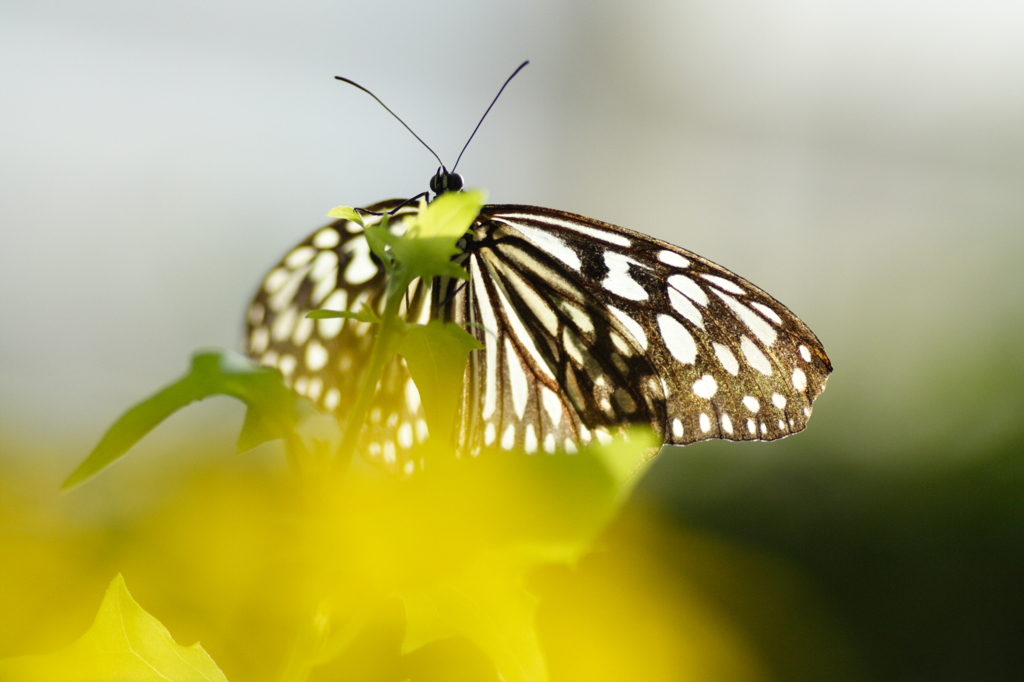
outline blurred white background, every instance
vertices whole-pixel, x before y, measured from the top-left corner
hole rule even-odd
[[[977,382],[1022,347],[1005,341],[1024,329],[1024,6],[1020,2],[887,0],[716,2],[518,0],[495,2],[62,2],[3,0],[0,17],[0,435],[90,446],[125,408],[184,372],[190,352],[201,346],[240,347],[243,309],[265,271],[339,204],[361,205],[423,191],[436,165],[428,153],[366,94],[332,80],[339,73],[370,87],[450,164],[500,84],[522,59],[533,61],[507,89],[458,169],[496,202],[533,203],[577,212],[662,237],[731,268],[772,293],[802,317],[822,339],[837,369],[809,427],[842,449],[885,454],[895,433],[903,445],[959,429],[996,434],[1015,414]],[[231,406],[226,422],[237,433],[241,411]],[[165,427],[188,425],[186,414]]]

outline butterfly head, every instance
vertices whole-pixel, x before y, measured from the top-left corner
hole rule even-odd
[[[444,166],[440,166],[430,182],[430,190],[435,193],[435,197],[448,192],[456,192],[461,190],[464,186],[464,182],[461,175],[453,172],[449,172]]]

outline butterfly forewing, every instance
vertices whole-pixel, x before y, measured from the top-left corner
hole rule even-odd
[[[470,354],[455,439],[461,453],[476,454],[483,448],[570,453],[594,439],[604,441],[630,424],[648,424],[666,443],[685,444],[707,439],[772,440],[803,430],[832,366],[816,336],[784,306],[748,281],[693,253],[639,233],[574,214],[532,206],[486,205],[461,243],[463,253],[456,257],[470,275],[469,281],[445,280],[415,287],[406,301],[408,319],[424,321],[433,315],[464,325],[485,347]],[[294,389],[342,415],[351,403],[370,349],[370,325],[350,320],[302,321],[306,311],[318,308],[358,310],[364,302],[379,310],[383,304],[385,279],[358,226],[338,220],[297,247],[268,276],[250,310],[249,354],[281,370]],[[400,357],[383,377],[364,437],[364,454],[390,469],[411,471],[410,447],[427,436],[418,394]],[[392,222],[397,233],[416,206],[405,206]],[[369,208],[378,212],[399,205],[393,200]]]
[[[468,452],[497,442],[527,449],[562,449],[565,436],[585,443],[595,428],[601,434],[631,423],[648,423],[667,443],[684,444],[711,438],[740,440],[780,438],[805,427],[813,399],[822,391],[831,366],[817,338],[790,311],[754,285],[698,255],[635,232],[562,211],[522,206],[488,206],[483,209],[466,250],[472,278],[463,302],[450,312],[471,321],[474,310],[496,308],[502,314],[483,315],[483,358],[469,364],[466,398],[460,445]],[[515,400],[524,372],[530,389],[526,399]],[[570,412],[565,422],[558,422],[558,405]],[[559,399],[557,403],[547,393],[552,385]]]

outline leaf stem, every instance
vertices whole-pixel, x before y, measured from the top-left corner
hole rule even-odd
[[[353,457],[377,387],[386,365],[393,357],[404,323],[398,314],[405,293],[412,279],[401,266],[390,273],[383,317],[374,340],[374,344],[359,387],[359,392],[345,423],[341,441],[334,464],[334,473],[340,476],[348,469]]]

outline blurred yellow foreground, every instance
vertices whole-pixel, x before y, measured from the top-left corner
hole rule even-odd
[[[108,585],[120,573],[134,601],[166,627],[178,645],[199,642],[229,681],[325,680],[763,680],[771,677],[749,638],[750,617],[736,623],[737,603],[772,616],[772,628],[791,629],[791,638],[810,636],[807,618],[785,616],[793,599],[804,599],[802,588],[788,571],[763,558],[671,526],[634,506],[617,518],[617,489],[596,457],[517,457],[455,462],[447,470],[402,482],[367,468],[352,472],[340,490],[309,485],[275,465],[281,455],[271,445],[245,457],[195,453],[177,465],[170,454],[154,466],[131,462],[62,497],[56,491],[65,471],[46,471],[26,452],[0,462],[0,658],[49,653],[66,648],[89,629]]]

